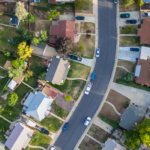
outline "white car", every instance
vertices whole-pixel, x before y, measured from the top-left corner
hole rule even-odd
[[[96,51],[96,57],[99,57],[100,55],[100,48],[97,48]]]
[[[51,146],[50,150],[55,150],[55,146]]]
[[[88,116],[86,120],[84,123],[85,126],[88,126],[91,120],[90,116],[89,118]]]
[[[92,86],[92,82],[89,82],[86,88],[85,93],[87,95],[88,95],[90,91]]]

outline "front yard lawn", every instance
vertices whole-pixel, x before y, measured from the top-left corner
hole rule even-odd
[[[39,135],[39,136],[38,140],[32,141],[34,142],[30,141],[30,145],[35,146],[39,146],[43,147],[47,149],[49,146],[52,140],[50,136],[47,135],[36,130],[37,131],[35,131],[33,136],[38,133]],[[31,149],[30,148],[30,150],[31,150]],[[36,148],[36,150],[37,150],[37,149]]]
[[[82,78],[87,79],[88,76],[91,68],[90,67],[76,62],[72,61],[71,62],[71,69],[70,69],[68,74],[68,78]]]
[[[42,126],[46,127],[49,131],[56,132],[58,131],[61,126],[60,120],[54,117],[50,117],[50,118],[45,117],[40,123]]]
[[[4,111],[2,111],[1,115],[12,122],[15,121],[20,113],[21,112],[13,107],[6,105],[4,109]]]
[[[81,35],[80,38],[79,42],[75,43],[73,43],[73,47],[71,53],[76,55],[80,55],[79,56],[88,58],[93,59],[94,52],[95,46],[95,37],[94,35],[90,35],[92,36],[88,38],[88,37],[85,36],[87,35]],[[80,48],[78,48],[82,45],[84,46],[84,50],[80,50]]]
[[[0,133],[0,141],[5,142],[6,140],[4,136],[5,133],[10,125],[10,123],[1,118],[0,119],[0,129],[2,129],[2,131]]]
[[[38,84],[37,80],[38,79],[33,76],[31,76],[26,82],[24,79],[24,82],[31,86],[31,87],[36,88]]]
[[[90,29],[91,33],[95,33],[95,24],[94,23],[86,22],[81,22],[80,25],[80,32],[82,33],[86,33],[88,29],[89,31]]]
[[[137,32],[138,26],[134,25],[131,26],[130,24],[129,26],[121,27],[120,28],[120,34],[137,34]]]

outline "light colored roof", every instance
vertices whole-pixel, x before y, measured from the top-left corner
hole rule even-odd
[[[36,122],[35,124],[32,120],[28,119],[26,121],[27,125],[32,126],[30,127],[35,127],[36,126]]]
[[[47,116],[49,112],[49,110],[48,110],[51,105],[53,101],[53,99],[51,99],[47,96],[41,92],[39,90],[38,92],[34,98],[33,99],[30,105],[26,111],[27,115],[31,116],[38,120],[39,121],[40,121],[45,118],[46,114]]]
[[[137,65],[135,70],[135,74],[133,74],[137,77],[141,76],[140,75],[141,65]]]
[[[17,83],[17,81],[16,83],[13,79],[9,82],[8,87],[9,88],[12,90],[16,87]]]
[[[7,68],[12,67],[11,61],[9,61],[7,60],[4,66],[5,69],[9,69]]]
[[[142,46],[141,49],[140,59],[147,60],[148,57],[149,59],[150,55],[150,48],[148,47],[146,47]]]
[[[23,75],[18,78],[13,78],[14,81],[19,84],[24,80],[24,75]]]
[[[14,129],[5,143],[5,147],[6,146],[11,150],[21,150],[23,148],[25,149],[30,141],[34,131],[20,123],[18,123]]]
[[[32,101],[35,96],[32,92],[31,92],[27,98],[24,103],[25,106],[29,107]]]

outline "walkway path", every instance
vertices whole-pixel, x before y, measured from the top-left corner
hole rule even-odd
[[[81,80],[88,81],[86,79],[82,78],[67,78],[65,79],[72,80]]]
[[[30,88],[34,90],[36,90],[34,88],[24,82],[21,82]]]
[[[104,102],[112,106],[115,112],[119,115],[121,115],[116,109],[114,105],[111,103],[107,101]]]
[[[120,34],[120,36],[136,36],[136,34]]]
[[[93,33],[79,33],[77,34],[88,35],[86,34],[92,35],[96,35]]]
[[[11,124],[12,122],[7,119],[4,117],[0,115],[1,119],[2,117],[3,119]]]
[[[14,28],[15,28],[17,27],[5,24],[0,23],[0,25],[8,26]]]
[[[47,150],[45,148],[38,146],[32,146],[29,144],[28,143],[28,147],[35,148],[33,149],[39,148],[37,149]]]
[[[100,142],[91,136],[87,134],[85,135],[87,136],[102,146],[104,144]]]
[[[125,70],[126,70],[126,71],[131,73],[128,69],[123,66],[118,66],[118,65],[116,66]]]
[[[1,69],[6,70],[4,67],[0,66]]]
[[[63,119],[56,115],[50,112],[51,115],[55,117],[64,122],[64,119]]]

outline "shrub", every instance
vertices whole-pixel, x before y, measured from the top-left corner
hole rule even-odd
[[[80,45],[80,47],[79,47],[82,52],[84,49],[84,45]]]
[[[18,95],[14,92],[10,93],[7,97],[8,105],[10,106],[14,106],[16,103],[18,99]]]
[[[92,36],[90,34],[86,34],[86,37],[89,38]]]
[[[130,102],[126,102],[125,106],[123,107],[127,108],[129,106]]]
[[[65,95],[65,100],[69,102],[71,101],[71,98],[68,94],[66,97]]]
[[[86,33],[91,33],[91,30],[87,30]]]
[[[138,24],[138,28],[141,28],[141,24]]]

